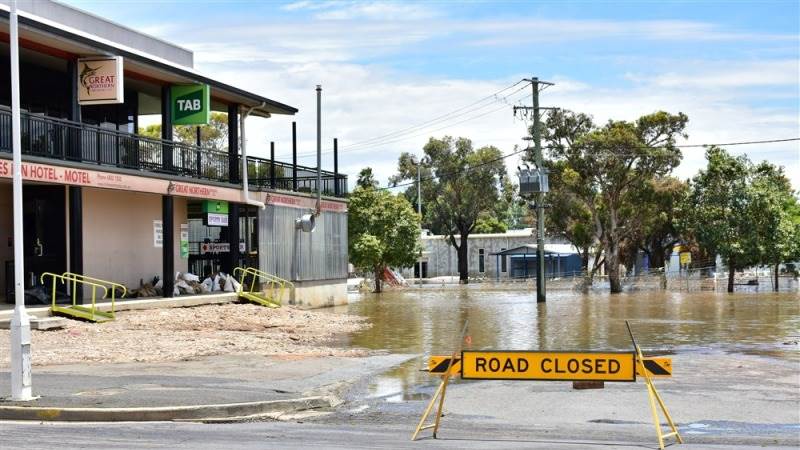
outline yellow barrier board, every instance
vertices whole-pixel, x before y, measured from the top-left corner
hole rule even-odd
[[[652,378],[668,378],[672,377],[672,359],[668,357],[645,357],[643,361],[644,367],[647,371],[649,376]],[[638,363],[636,366],[636,372],[637,376],[645,376],[642,371]]]
[[[672,378],[672,359],[668,357],[644,357],[644,366],[649,376],[653,378]],[[450,361],[450,356],[439,355],[429,356],[428,365],[428,371],[432,374],[442,375],[446,371]],[[461,358],[457,357],[450,370],[451,376],[456,376],[461,374]],[[644,376],[638,363],[635,368],[637,376]]]
[[[498,351],[462,351],[462,379],[503,380],[541,380],[564,381],[609,381],[632,382],[636,381],[635,356],[634,352],[589,352],[585,353],[571,352]]]

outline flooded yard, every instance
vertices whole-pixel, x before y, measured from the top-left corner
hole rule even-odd
[[[546,304],[536,304],[535,291],[485,290],[476,285],[436,290],[408,290],[350,296],[350,304],[336,311],[367,317],[372,327],[348,335],[343,344],[358,347],[424,355],[386,374],[375,383],[374,394],[403,391],[406,396],[414,385],[431,383],[433,377],[421,371],[429,354],[450,354],[457,345],[461,328],[467,319],[472,349],[521,350],[630,350],[632,346],[624,321],[630,320],[639,344],[646,353],[687,355],[696,352],[711,354],[747,354],[800,363],[800,296],[797,292],[771,293],[697,293],[654,291],[619,294],[596,293],[584,295],[568,291],[550,292]]]

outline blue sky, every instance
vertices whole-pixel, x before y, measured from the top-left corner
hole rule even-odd
[[[397,155],[403,151],[419,152],[428,136],[456,135],[472,138],[476,145],[494,145],[510,153],[525,133],[525,123],[511,115],[511,105],[528,91],[478,104],[474,112],[371,145],[352,145],[412,126],[474,102],[531,75],[557,83],[542,94],[542,104],[569,108],[592,114],[599,123],[612,118],[629,120],[658,109],[689,114],[689,143],[712,143],[800,136],[800,1],[629,2],[456,2],[326,1],[314,2],[108,1],[72,0],[70,4],[194,50],[198,71],[302,109],[295,118],[254,119],[248,124],[249,148],[265,155],[269,139],[276,141],[279,156],[288,156],[291,120],[298,120],[302,154],[314,150],[314,85],[324,85],[324,135],[327,148],[332,137],[338,137],[342,147],[340,167],[351,175],[370,164],[384,181],[395,169]],[[784,166],[800,190],[800,143],[729,148],[734,153],[746,152],[755,160],[767,159]],[[688,178],[704,165],[702,150],[687,150],[676,175]],[[300,161],[312,166],[313,158]]]

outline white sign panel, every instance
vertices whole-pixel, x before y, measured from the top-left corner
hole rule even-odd
[[[228,214],[211,213],[207,213],[207,226],[228,226],[229,222],[229,218]]]
[[[78,101],[81,105],[105,104],[124,103],[123,70],[123,57],[91,57],[89,58],[80,58],[77,63]]]
[[[163,222],[160,220],[153,220],[153,227],[154,247],[159,248],[163,248]]]
[[[230,243],[200,243],[200,254],[213,253],[226,253],[230,252]],[[244,242],[239,242],[239,249],[240,253],[244,253],[246,250],[246,246]]]

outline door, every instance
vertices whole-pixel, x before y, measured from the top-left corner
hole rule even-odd
[[[49,272],[61,274],[66,271],[66,211],[65,186],[57,186],[33,185],[24,187],[23,192],[24,251],[25,265],[25,284],[26,288],[39,283],[41,274],[45,272]]]

